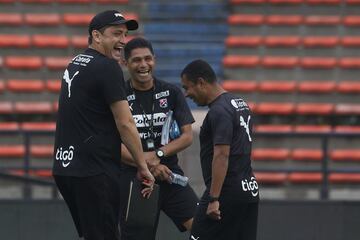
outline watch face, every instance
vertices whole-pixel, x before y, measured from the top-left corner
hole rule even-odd
[[[159,157],[163,157],[164,155],[163,151],[162,150],[158,150],[157,153],[158,158]]]

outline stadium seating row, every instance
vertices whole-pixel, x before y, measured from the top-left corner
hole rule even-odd
[[[19,2],[24,3],[47,4],[53,3],[74,4],[87,4],[91,3],[102,4],[128,4],[129,0],[0,0],[0,4],[6,4],[15,3]]]
[[[233,5],[250,4],[263,4],[267,3],[277,5],[286,5],[288,4],[293,5],[299,4],[320,5],[339,5],[343,3],[350,5],[360,5],[360,1],[358,0],[229,0],[229,3]]]
[[[10,79],[5,82],[1,80],[0,81],[0,93],[6,91],[14,92],[15,93],[19,92],[30,93],[37,93],[45,91],[57,93],[60,91],[61,84],[61,80],[47,80],[45,81],[37,79],[28,80],[20,79],[22,80],[16,79]]]

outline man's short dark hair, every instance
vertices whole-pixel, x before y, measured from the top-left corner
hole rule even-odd
[[[214,71],[210,65],[205,61],[201,59],[198,59],[191,62],[185,67],[181,73],[181,77],[186,74],[187,79],[196,84],[197,83],[199,78],[203,78],[206,82],[211,83],[213,83],[217,81],[215,72]]]
[[[132,49],[133,50],[139,48],[148,48],[152,54],[153,56],[154,54],[154,53],[152,45],[149,41],[144,38],[140,37],[137,37],[132,39],[125,45],[124,50],[124,54],[125,60],[128,60],[130,57]]]

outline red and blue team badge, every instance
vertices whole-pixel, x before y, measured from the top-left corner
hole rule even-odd
[[[167,98],[162,98],[164,99],[159,99],[159,104],[161,108],[167,108],[168,106]]]

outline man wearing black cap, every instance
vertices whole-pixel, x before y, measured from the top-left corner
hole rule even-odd
[[[123,73],[118,63],[128,30],[136,30],[139,26],[135,20],[126,20],[119,11],[111,10],[97,14],[91,21],[89,25],[89,48],[72,59],[63,75],[61,91],[59,99],[59,108],[55,139],[53,173],[58,188],[69,208],[79,236],[87,240],[114,240],[119,239],[119,231],[118,227],[119,219],[120,192],[119,179],[121,156],[118,146],[123,142],[131,153],[136,162],[138,179],[146,186],[142,192],[145,197],[151,195],[154,179],[147,167],[138,133],[128,106],[124,89]]]

